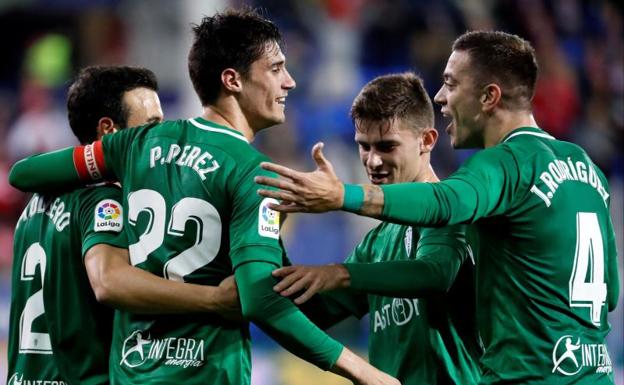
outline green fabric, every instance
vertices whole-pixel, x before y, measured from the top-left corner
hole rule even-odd
[[[349,271],[351,279],[350,287],[354,290],[360,290],[372,294],[391,296],[420,297],[449,291],[462,264],[466,259],[473,258],[472,251],[466,243],[464,226],[450,226],[438,229],[421,229],[416,252],[416,260],[397,260],[384,262],[366,263],[345,263],[344,265]],[[389,281],[388,277],[393,277]]]
[[[475,223],[481,242],[478,260],[478,292],[479,323],[486,350],[481,362],[484,373],[483,384],[505,381],[531,384],[572,383],[609,384],[613,382],[612,365],[606,353],[605,337],[610,329],[606,314],[618,295],[617,255],[609,209],[608,181],[581,148],[573,144],[556,140],[537,128],[524,127],[513,131],[499,145],[475,153],[451,178],[436,184],[412,184],[383,186],[385,201],[383,219],[417,225],[441,225],[464,222]],[[556,361],[571,350],[576,358]],[[594,276],[579,275],[584,271],[593,272]],[[595,289],[587,289],[583,282],[590,284]]]
[[[199,118],[185,120],[169,121],[121,131],[103,138],[102,145],[107,170],[121,182],[128,219],[126,226],[131,262],[137,267],[166,278],[213,286],[245,265],[281,266],[284,252],[279,239],[280,214],[267,207],[272,200],[259,197],[254,179],[256,175],[275,175],[261,169],[258,164],[269,159],[252,147],[241,133]],[[132,314],[127,312],[117,312],[110,363],[112,384],[154,384],[180,382],[187,384],[244,385],[250,382],[250,342],[248,326],[225,321],[214,315],[162,316]],[[171,346],[186,346],[183,352],[167,349]],[[302,317],[299,313],[285,315],[288,319]],[[302,355],[317,345],[302,348]],[[141,342],[142,351],[134,349]],[[280,327],[290,326],[286,323],[279,323]]]
[[[266,333],[291,352],[299,357],[316,365],[325,370],[330,369],[335,363],[342,351],[343,346],[323,332],[304,316],[292,302],[276,293],[272,289],[277,280],[270,275],[277,266],[263,262],[250,262],[239,266],[235,271],[236,280],[240,296],[243,315],[256,324]]]
[[[364,200],[364,191],[361,185],[344,184],[343,206],[342,209],[346,211],[355,212],[357,213],[361,208],[363,204]]]
[[[345,289],[341,289],[315,295],[299,307],[304,314],[316,325],[322,329],[326,329],[351,316],[361,318],[368,313],[368,304],[367,295],[353,290]],[[290,297],[292,299],[297,298],[298,293]]]
[[[122,248],[127,247],[127,241],[120,227],[112,226],[98,215],[99,210],[121,200],[121,192],[118,187],[106,187],[82,189],[59,196],[33,196],[20,217],[15,231],[8,358],[8,378],[13,377],[15,382],[32,383],[39,381],[60,381],[92,385],[108,383],[108,361],[113,314],[111,309],[97,303],[85,270],[82,257],[85,250],[96,244],[105,243]],[[35,316],[32,323],[25,321],[26,329],[38,334],[33,348],[20,353],[20,320],[29,320],[28,314]],[[123,223],[123,213],[121,212],[112,222]],[[50,340],[50,349],[45,348],[44,340]],[[42,301],[40,307],[36,306],[37,298]],[[34,268],[28,274],[28,265]],[[37,307],[43,312],[38,315]]]
[[[56,151],[32,156],[21,160],[15,163],[10,172],[9,177],[10,184],[16,188],[26,192],[55,193],[68,191],[85,185],[80,181],[73,162],[73,156],[74,146]]]
[[[476,326],[476,313],[474,297],[474,270],[463,225],[437,229],[424,229],[393,224],[385,222],[370,231],[345,262],[352,275],[352,288],[355,283],[362,292],[367,292],[370,318],[369,333],[369,361],[376,367],[396,377],[405,385],[428,384],[476,384],[479,380],[478,359],[482,352]],[[403,272],[384,268],[385,264],[398,266],[404,263],[408,266],[437,266],[438,278],[424,277],[419,271],[410,281]],[[359,277],[357,271],[350,269],[355,266],[369,268],[375,276]],[[430,289],[424,290],[419,278],[428,280]],[[404,293],[427,294],[418,298]],[[445,251],[444,255],[433,251]],[[381,269],[373,272],[378,265]],[[367,285],[358,284],[368,281]]]

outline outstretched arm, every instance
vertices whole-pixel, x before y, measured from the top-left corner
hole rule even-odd
[[[223,280],[219,286],[207,286],[173,281],[158,277],[148,272],[130,265],[127,249],[115,247],[101,242],[92,247],[86,252],[84,261],[88,277],[98,301],[113,307],[137,313],[157,314],[178,313],[192,313],[205,312],[216,313],[228,319],[237,320],[242,319],[235,280],[232,276]]]
[[[322,143],[317,143],[312,150],[312,155],[317,165],[317,170],[310,172],[301,172],[271,163],[262,163],[263,168],[279,174],[279,179],[260,175],[254,179],[259,184],[277,188],[280,190],[258,189],[260,195],[282,200],[281,204],[271,206],[282,212],[324,212],[334,210],[343,210],[396,223],[424,226],[441,226],[449,224],[470,223],[485,216],[503,212],[513,199],[518,179],[518,171],[517,161],[511,154],[500,148],[487,149],[476,154],[452,176],[439,183],[404,183],[380,186],[343,184],[334,173],[331,163],[322,155]]]
[[[102,150],[100,141],[96,141],[92,145],[72,147],[29,157],[21,160],[14,164],[9,175],[9,181],[12,186],[22,191],[46,193],[67,191],[103,180],[108,174],[104,163]]]
[[[241,265],[235,269],[235,274],[240,293],[243,315],[258,326],[288,350],[302,358],[324,369],[346,377],[360,384],[398,384],[397,380],[376,369],[323,332],[313,324],[287,299],[277,295],[272,290],[275,280],[271,276],[271,272],[276,266],[266,262],[250,262]]]
[[[464,232],[460,226],[438,229],[426,229],[419,243],[415,260],[400,260],[370,263],[346,263],[339,265],[309,266],[287,266],[274,271],[272,275],[283,279],[274,286],[274,290],[284,296],[290,296],[303,290],[305,291],[295,299],[295,303],[300,304],[305,302],[317,293],[339,289],[350,289],[377,295],[404,297],[421,297],[437,292],[445,292],[450,289],[462,263],[472,255],[470,249],[466,244]],[[389,281],[386,277],[393,277]]]
[[[281,178],[272,178],[264,176],[259,176],[255,178],[256,183],[281,189],[279,190],[259,189],[258,193],[263,196],[282,200],[282,204],[273,206],[273,208],[283,212],[312,212],[316,213],[342,209],[373,217],[379,217],[383,211],[383,192],[379,186],[369,185],[358,186],[354,185],[344,185],[336,175],[331,164],[322,154],[323,143],[317,143],[312,150],[312,156],[317,165],[317,170],[307,173],[301,172],[269,162],[262,163],[262,168],[279,174]]]

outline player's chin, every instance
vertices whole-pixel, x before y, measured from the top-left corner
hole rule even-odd
[[[281,113],[277,113],[272,116],[271,119],[272,123],[275,124],[280,124],[285,122],[286,118],[284,113],[282,111]]]

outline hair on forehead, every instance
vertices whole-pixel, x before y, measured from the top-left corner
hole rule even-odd
[[[276,25],[261,15],[258,10],[248,7],[238,9],[231,9],[203,18],[199,24],[193,26],[194,40],[188,56],[188,70],[194,88],[203,106],[214,103],[217,99],[221,90],[221,74],[226,68],[231,68],[237,71],[244,77],[248,74],[253,63],[266,53],[276,49],[282,44],[281,33]]]
[[[81,143],[90,143],[97,138],[96,128],[101,117],[109,117],[121,128],[127,128],[128,110],[123,101],[123,97],[126,92],[139,88],[145,88],[158,92],[158,82],[153,72],[146,68],[125,66],[90,66],[82,69],[70,87],[67,96],[67,104],[68,118],[71,129]]]
[[[422,79],[413,72],[406,72],[397,74],[390,74],[377,77],[364,86],[353,102],[350,113],[353,122],[357,130],[360,130],[362,121],[372,121],[386,123],[379,127],[389,129],[395,120],[405,120],[410,128],[418,130],[434,126],[434,115],[432,103],[424,87]]]
[[[509,101],[509,107],[530,108],[530,103],[533,97],[538,71],[538,67],[534,49],[529,42],[516,35],[498,31],[471,31],[463,34],[453,43],[452,50],[468,52],[469,62],[472,69],[471,73],[478,86],[483,86],[490,83],[497,83],[503,91],[503,99]]]

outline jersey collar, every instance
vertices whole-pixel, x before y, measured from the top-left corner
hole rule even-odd
[[[230,128],[202,118],[201,116],[196,118],[188,119],[189,122],[200,129],[208,131],[221,133],[232,136],[239,139],[245,141],[243,142],[249,143],[245,136],[239,132]]]
[[[529,135],[554,140],[555,138],[541,129],[536,127],[521,127],[516,129],[515,129],[506,135],[501,142],[502,143],[506,142],[514,137],[522,135]]]

